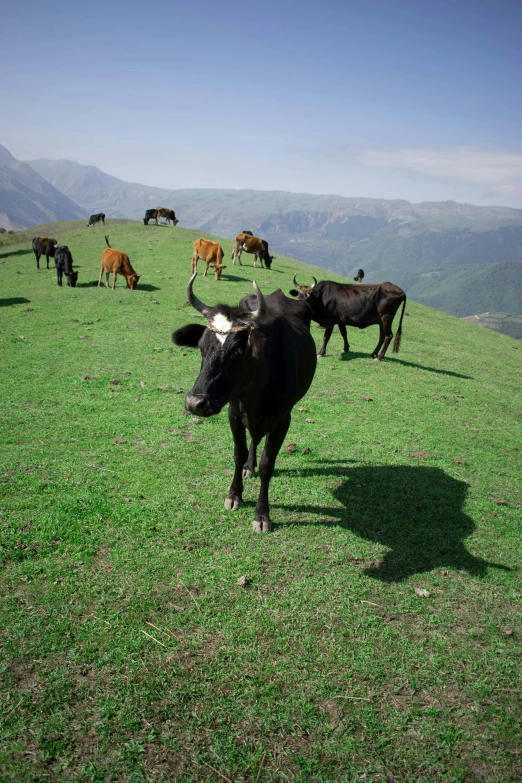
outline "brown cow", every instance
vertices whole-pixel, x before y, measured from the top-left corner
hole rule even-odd
[[[109,237],[105,235],[105,240],[108,248],[103,251],[98,286],[99,288],[104,270],[106,274],[106,287],[109,287],[109,276],[112,271],[113,275],[113,282],[112,289],[115,289],[117,274],[123,275],[126,279],[127,287],[133,290],[136,289],[140,276],[134,270],[130,262],[128,255],[124,253],[111,248],[109,241]]]
[[[197,263],[199,259],[203,260],[206,264],[204,275],[206,277],[209,266],[215,270],[215,279],[219,280],[223,271],[226,267],[222,262],[224,255],[221,244],[201,238],[194,241],[194,251],[192,261],[192,275],[197,271]]]
[[[236,236],[234,242],[234,247],[232,255],[232,261],[235,266],[236,257],[241,266],[241,253],[244,251],[250,254],[254,254],[254,267],[256,267],[256,262],[259,258],[262,267],[264,262],[267,269],[269,270],[274,256],[269,255],[268,248],[268,243],[263,239],[253,236],[248,232],[243,232]]]
[[[55,257],[55,248],[57,247],[58,243],[56,239],[43,236],[38,236],[32,239],[32,245],[37,264],[37,269],[40,270],[39,259],[45,254],[47,263],[47,269],[49,269],[49,257]]]
[[[176,218],[175,213],[172,209],[166,208],[161,207],[156,207],[157,212],[157,216],[158,220],[161,217],[165,218],[170,225],[171,219],[175,227],[179,222]]]

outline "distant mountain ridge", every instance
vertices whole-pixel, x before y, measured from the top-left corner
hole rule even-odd
[[[103,211],[110,217],[141,219],[146,209],[161,204],[175,209],[182,226],[229,238],[247,228],[268,240],[272,251],[352,277],[360,266],[365,270],[365,282],[377,282],[387,279],[401,286],[417,301],[462,317],[488,311],[522,314],[522,210],[492,206],[480,207],[448,201],[413,204],[403,200],[374,199],[268,191],[219,189],[185,189],[171,190],[125,182],[96,168],[65,160],[38,160],[28,162],[41,176],[84,208],[86,212]]]
[[[85,216],[85,211],[39,174],[29,165],[14,158],[4,146],[0,145],[0,227],[10,230],[14,230],[54,220],[72,220]]]

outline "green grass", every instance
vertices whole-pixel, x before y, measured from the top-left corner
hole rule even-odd
[[[226,513],[222,505],[232,473],[232,442],[225,413],[196,425],[183,414],[183,396],[198,375],[199,355],[170,344],[171,330],[197,318],[185,302],[194,232],[110,220],[106,232],[76,223],[31,232],[57,234],[71,249],[80,275],[78,289],[56,288],[54,271],[37,271],[29,242],[0,249],[2,434],[0,481],[2,495],[1,776],[4,781],[180,781],[316,782],[345,781],[516,781],[522,774],[520,735],[521,542],[520,345],[510,339],[408,301],[400,354],[379,363],[368,358],[377,341],[377,329],[349,332],[353,353],[343,358],[337,330],[287,436],[298,450],[280,454],[270,492],[275,532],[257,536],[250,532],[259,481],[247,482],[243,509]],[[292,275],[321,274],[279,257],[271,271],[228,265],[220,283],[199,274],[194,288],[203,301],[235,303],[251,290],[254,274],[264,292],[291,288]],[[138,290],[96,288],[104,232],[114,247],[128,252],[141,279]],[[225,258],[230,259],[231,243],[224,240]],[[323,332],[312,326],[318,344]]]

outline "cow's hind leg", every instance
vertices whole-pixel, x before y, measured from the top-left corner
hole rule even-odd
[[[236,510],[243,505],[243,467],[248,455],[248,451],[246,441],[246,430],[241,418],[240,411],[231,404],[229,407],[229,422],[234,441],[234,457],[235,467],[233,481],[229,488],[224,504],[225,510]]]
[[[49,266],[49,255],[46,255],[47,269],[48,271],[50,267]]]
[[[326,326],[323,343],[322,347],[318,353],[318,357],[323,357],[326,352],[326,348],[332,333],[335,323]]]
[[[377,345],[372,353],[372,358],[376,359],[383,358],[379,356],[379,352],[385,340],[385,331],[382,322],[379,325],[379,340]]]
[[[345,325],[341,323],[339,323],[339,330],[343,339],[343,352],[349,352],[350,347],[348,342],[347,335],[347,330]]]
[[[382,319],[382,323],[383,343],[382,348],[379,354],[375,357],[379,360],[383,360],[385,356],[388,347],[393,337],[393,333],[391,328],[393,317],[389,318],[385,316]]]
[[[289,427],[291,418],[289,413],[274,430],[267,434],[265,443],[265,447],[260,461],[259,470],[259,474],[261,482],[259,498],[256,507],[255,517],[252,526],[254,532],[270,532],[272,529],[272,522],[269,515],[269,507],[268,494],[269,484],[274,471],[275,461]]]
[[[243,467],[243,478],[249,478],[255,476],[255,471],[257,464],[257,458],[256,451],[259,440],[255,441],[252,437],[250,444],[250,446],[248,454],[248,458]]]

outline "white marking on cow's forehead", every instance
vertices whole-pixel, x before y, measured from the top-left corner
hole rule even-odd
[[[220,313],[219,313],[213,317],[212,325],[220,332],[229,332],[232,327],[232,323],[227,317]],[[216,337],[220,342],[223,345],[226,339],[227,334],[222,334],[216,333]]]

